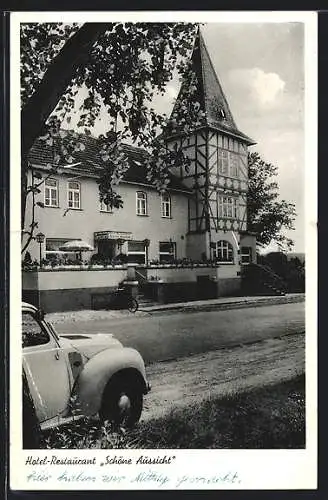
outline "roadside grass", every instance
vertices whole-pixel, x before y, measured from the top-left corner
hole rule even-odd
[[[280,449],[305,448],[305,375],[300,375],[292,380],[254,390],[241,394],[232,394],[220,399],[214,397],[203,401],[197,405],[173,410],[166,416],[140,423],[135,429],[128,431],[121,429],[114,432],[108,425],[102,426],[92,421],[77,423],[66,429],[55,429],[45,435],[44,447],[55,449],[63,448],[70,449],[89,448],[122,449],[130,448],[145,449],[177,448],[186,449]]]

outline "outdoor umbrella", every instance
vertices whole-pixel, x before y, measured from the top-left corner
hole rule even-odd
[[[69,252],[79,252],[80,258],[80,260],[82,260],[81,256],[82,252],[89,251],[94,251],[94,248],[88,243],[82,240],[73,240],[71,241],[67,241],[66,243],[59,247],[59,250]]]

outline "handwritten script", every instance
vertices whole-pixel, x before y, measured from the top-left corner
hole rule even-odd
[[[87,473],[81,470],[73,473],[65,470],[57,475],[47,470],[41,472],[34,470],[27,474],[27,481],[30,483],[46,483],[52,479],[61,484],[73,483],[78,484],[92,483],[93,484],[102,483],[115,485],[127,483],[134,484],[140,484],[148,488],[167,486],[178,488],[182,488],[192,486],[197,487],[208,485],[217,486],[225,484],[238,484],[241,482],[237,472],[231,472],[215,475],[189,475],[173,476],[153,470],[149,469],[132,475],[124,474],[103,474],[96,471],[93,473]]]
[[[87,456],[82,455],[65,457],[61,455],[52,454],[43,456],[31,455],[27,456],[25,460],[27,483],[31,485],[42,484],[42,487],[51,484],[70,486],[75,485],[98,485],[102,484],[113,488],[121,486],[121,488],[127,485],[148,489],[165,487],[170,488],[185,488],[218,487],[241,484],[241,479],[236,471],[226,471],[218,473],[198,474],[179,472],[179,467],[170,467],[176,462],[176,456],[167,454],[155,456],[142,454],[133,458],[125,455]]]

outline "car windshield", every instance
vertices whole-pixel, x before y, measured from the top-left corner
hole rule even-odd
[[[59,340],[59,337],[57,333],[52,324],[47,321],[45,321],[45,322],[50,330],[51,330],[52,333],[57,340]]]

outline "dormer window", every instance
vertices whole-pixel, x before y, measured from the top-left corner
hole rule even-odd
[[[136,214],[140,216],[146,216],[147,214],[147,197],[146,193],[139,191],[136,194]]]

